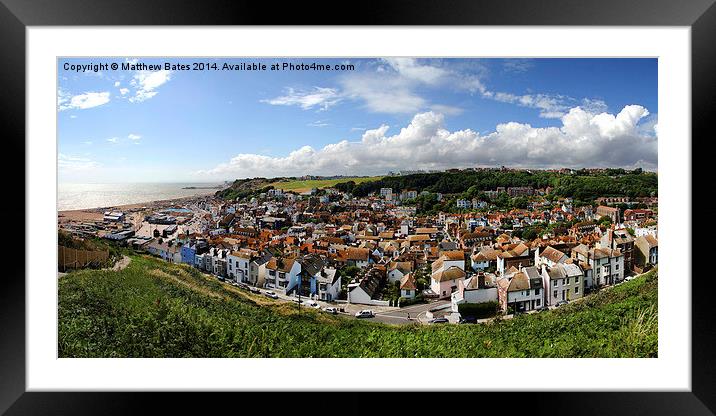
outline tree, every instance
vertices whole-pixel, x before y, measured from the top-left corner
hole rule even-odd
[[[599,225],[606,226],[612,224],[612,221],[610,217],[608,216],[602,216],[599,220]]]
[[[522,238],[529,241],[533,240],[538,237],[537,232],[534,228],[527,228],[522,234]]]

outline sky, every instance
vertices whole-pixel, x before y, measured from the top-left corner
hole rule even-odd
[[[617,167],[657,170],[657,59],[429,59],[395,58],[361,59],[139,58],[58,59],[58,172],[60,183],[157,182],[214,182],[241,178],[314,175],[383,175],[390,171],[500,166],[529,168],[580,167]],[[265,70],[235,69],[239,64],[266,64]],[[309,69],[286,68],[283,64],[306,65]],[[331,68],[327,71],[309,67],[313,63]],[[204,69],[191,69],[203,63]]]

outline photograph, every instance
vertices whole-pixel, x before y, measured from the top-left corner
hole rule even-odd
[[[58,56],[57,61],[57,358],[658,358],[658,224],[659,58],[433,57],[393,56],[359,57],[266,57]]]

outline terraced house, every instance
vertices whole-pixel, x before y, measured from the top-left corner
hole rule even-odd
[[[502,310],[507,311],[508,307],[513,309],[518,312],[523,312],[538,309],[544,306],[544,289],[543,279],[537,267],[533,266],[519,269],[512,267],[505,276],[497,281],[499,303]]]
[[[555,305],[561,301],[569,301],[580,298],[584,295],[584,287],[585,283],[584,272],[578,265],[569,263],[561,263],[551,267],[543,266],[542,275],[546,284],[547,302],[548,305]]]
[[[624,277],[624,256],[618,249],[600,248],[589,249],[586,245],[580,244],[572,249],[572,258],[585,263],[592,269],[592,285],[596,286],[611,285],[623,281]]]

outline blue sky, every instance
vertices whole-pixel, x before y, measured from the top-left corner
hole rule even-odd
[[[404,169],[439,169],[474,166],[569,167],[616,166],[657,169],[657,59],[260,59],[96,59],[59,59],[58,64],[58,126],[60,182],[80,183],[111,182],[206,182],[247,177],[315,174],[369,175]],[[127,63],[165,64],[217,63],[219,70],[125,70],[77,71],[67,65]],[[354,70],[270,70],[271,64],[282,62],[331,65],[352,64]],[[220,70],[224,63],[235,64],[245,62],[266,63],[269,69],[262,71]]]

